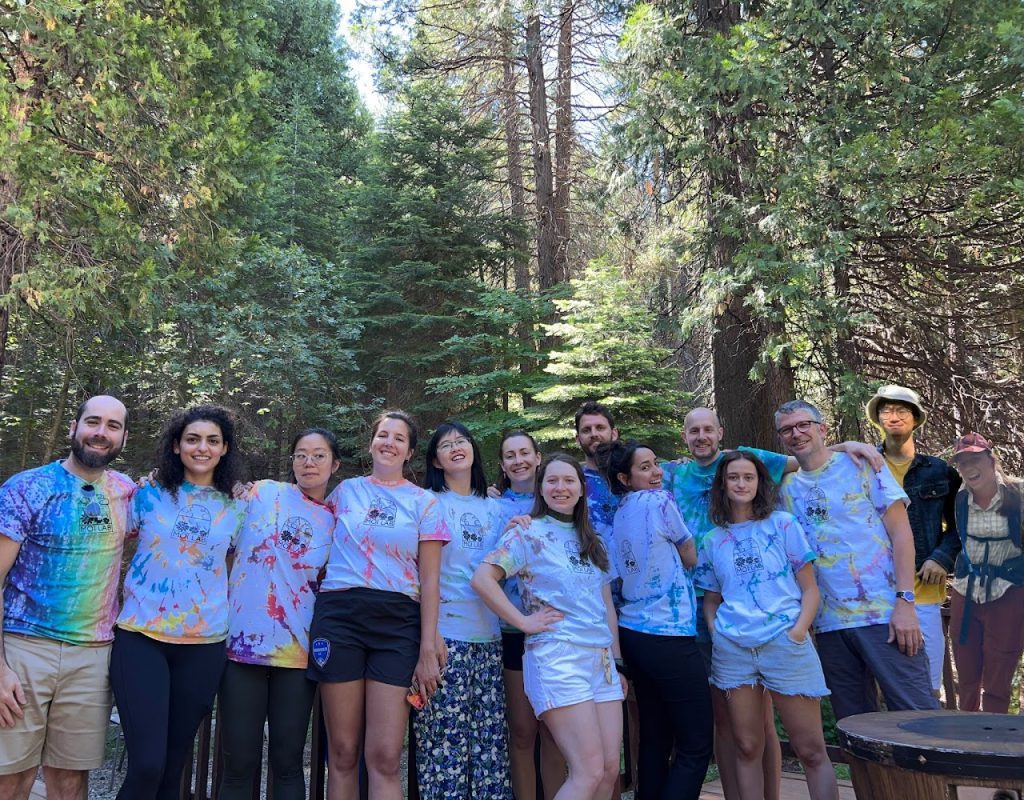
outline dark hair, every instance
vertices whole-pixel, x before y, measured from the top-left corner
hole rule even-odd
[[[75,419],[76,424],[81,422],[87,406],[90,401],[96,397],[105,396],[114,397],[114,399],[119,399],[112,395],[102,392],[99,394],[90,396],[81,401],[76,410]],[[125,415],[124,419],[123,432],[128,433],[129,413],[125,405]]]
[[[581,555],[603,571],[608,571],[609,565],[608,556],[603,542],[593,529],[589,518],[585,477],[578,461],[565,453],[556,453],[545,457],[536,473],[534,504],[530,512],[531,517],[538,518],[548,515],[550,511],[543,497],[542,488],[545,473],[553,463],[565,463],[571,465],[577,473],[581,488],[581,495],[573,510],[572,521],[576,532]]]
[[[629,474],[631,469],[634,456],[637,450],[648,446],[634,439],[625,442],[619,441],[604,443],[599,446],[596,452],[596,461],[605,476],[612,493],[616,495],[626,495],[630,490],[617,478],[620,473]]]
[[[471,446],[473,457],[473,463],[471,469],[471,490],[473,494],[483,498],[487,496],[487,482],[483,466],[480,449],[476,441],[464,424],[455,420],[449,420],[439,425],[434,432],[427,445],[425,457],[425,474],[423,482],[424,488],[430,489],[435,492],[447,491],[444,471],[434,463],[441,438],[450,433],[455,432],[468,440]]]
[[[719,462],[710,491],[709,516],[712,522],[720,527],[730,524],[731,503],[726,493],[726,473],[729,464],[741,460],[749,461],[754,465],[758,478],[758,487],[752,503],[753,519],[762,520],[770,516],[777,504],[777,487],[763,462],[754,454],[744,451],[726,451]]]
[[[300,441],[307,436],[318,435],[325,439],[332,455],[333,460],[341,461],[342,459],[340,448],[336,436],[332,431],[319,427],[309,427],[298,432],[293,439],[289,451],[289,455],[294,455],[296,449]],[[294,466],[293,460],[290,468],[292,472],[292,480],[295,481]]]
[[[903,400],[884,397],[877,402],[875,413],[877,417],[883,406],[896,406],[905,408],[911,411],[915,423],[919,423],[921,419],[921,412],[917,405]]]
[[[605,406],[595,401],[587,401],[580,406],[575,415],[574,421],[576,433],[579,433],[580,423],[581,416],[599,414],[604,416],[608,423],[610,428],[615,429],[615,423],[611,411]]]
[[[497,451],[499,463],[499,474],[496,483],[499,492],[504,492],[511,487],[511,481],[505,473],[502,465],[504,444],[509,439],[521,436],[528,439],[533,447],[535,453],[539,453],[539,449],[536,441],[532,435],[524,430],[517,429],[504,433],[499,443]]]
[[[405,423],[408,429],[409,435],[409,445],[410,453],[415,450],[418,440],[418,428],[412,416],[406,412],[398,409],[391,409],[383,412],[376,418],[371,427],[371,443],[376,434],[381,424],[388,419],[396,419]]]
[[[218,426],[227,450],[216,465],[213,476],[213,486],[222,493],[230,495],[233,487],[241,475],[242,460],[236,446],[234,415],[227,409],[214,405],[199,405],[175,413],[164,426],[158,448],[158,467],[157,478],[160,484],[175,495],[185,479],[185,471],[180,455],[174,451],[175,444],[179,444],[184,431],[190,424],[201,421],[213,423]]]

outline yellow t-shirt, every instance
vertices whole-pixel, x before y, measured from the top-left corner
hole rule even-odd
[[[925,584],[919,578],[915,578],[915,604],[920,605],[942,604],[945,600],[946,594],[946,585],[945,581],[935,584]],[[885,455],[885,462],[891,473],[902,488],[905,478],[913,459],[902,462],[895,462],[889,456]]]

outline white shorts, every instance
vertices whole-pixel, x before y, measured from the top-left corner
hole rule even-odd
[[[599,703],[621,701],[624,697],[610,647],[600,648],[575,645],[565,641],[553,640],[527,645],[523,663],[523,675],[525,691],[538,718],[547,711],[588,701]]]

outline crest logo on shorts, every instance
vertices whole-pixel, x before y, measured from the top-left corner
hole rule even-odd
[[[314,662],[322,669],[330,657],[330,642],[323,638],[317,638],[312,641],[311,651]]]

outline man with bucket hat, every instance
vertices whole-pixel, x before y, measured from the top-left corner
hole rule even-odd
[[[963,487],[956,499],[956,515],[963,548],[956,562],[951,603],[951,637],[958,674],[960,710],[1006,713],[1009,707],[1012,680],[1024,649],[1024,551],[1022,547],[1022,515],[1024,496],[1020,483],[1002,476],[991,442],[973,431],[960,438],[955,444],[953,461],[963,480]]]
[[[945,648],[945,640],[941,618],[941,607],[946,598],[946,579],[961,548],[956,525],[954,502],[961,481],[956,471],[943,460],[917,452],[913,434],[926,422],[927,414],[917,393],[907,387],[883,384],[866,404],[868,420],[882,432],[884,439],[879,448],[890,471],[909,497],[908,515],[915,545],[915,578],[914,597],[929,662],[932,689],[937,695],[940,689]]]

